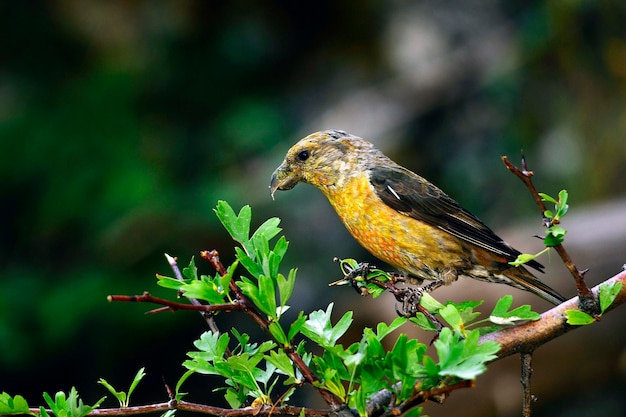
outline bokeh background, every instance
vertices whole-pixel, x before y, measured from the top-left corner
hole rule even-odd
[[[271,200],[267,189],[270,175],[293,142],[314,131],[335,127],[369,139],[395,160],[433,181],[523,251],[539,251],[541,242],[530,237],[541,232],[536,210],[524,187],[499,162],[502,154],[516,161],[523,147],[539,189],[555,196],[562,187],[570,192],[571,214],[565,219],[569,248],[581,267],[592,267],[587,279],[594,285],[619,271],[626,258],[626,2],[582,0],[562,1],[343,1],[98,1],[92,0],[0,1],[0,6],[0,281],[0,391],[24,395],[32,405],[42,404],[41,393],[76,387],[89,404],[107,393],[95,382],[101,377],[124,390],[139,367],[146,366],[148,375],[136,393],[135,404],[167,400],[163,380],[172,387],[183,371],[180,365],[194,340],[207,326],[192,313],[144,315],[149,306],[107,303],[107,294],[166,293],[155,286],[154,273],[170,273],[162,253],[178,256],[182,265],[203,249],[219,249],[226,264],[232,260],[233,245],[211,210],[221,198],[238,208],[250,204],[256,226],[268,217],[279,216],[291,246],[284,266],[300,268],[292,310],[312,311],[334,301],[337,315],[354,308],[359,327],[394,318],[393,299],[364,300],[348,288],[326,288],[340,274],[332,256],[371,259],[349,237],[320,193],[304,184]],[[595,325],[569,334],[536,351],[534,378],[537,416],[626,415],[626,322],[619,309]],[[443,405],[428,405],[430,415],[499,416],[519,415],[521,395],[517,357],[496,363],[474,389],[456,393]],[[487,298],[485,310],[511,288],[461,281],[440,293],[439,299]],[[222,405],[221,394],[212,393],[210,381],[201,377],[188,380],[189,400]],[[549,266],[545,280],[569,296],[574,286],[555,256],[541,260]],[[537,298],[514,291],[517,302],[530,302],[538,311],[550,307]],[[222,326],[254,330],[246,320],[225,317]],[[199,261],[202,273],[214,273]],[[345,344],[360,336],[347,335]],[[301,399],[314,406],[319,400]]]

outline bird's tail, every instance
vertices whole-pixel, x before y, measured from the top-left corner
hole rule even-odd
[[[523,266],[509,268],[501,272],[502,273],[494,276],[501,282],[520,289],[528,291],[556,305],[561,303],[567,299],[564,297],[555,290],[538,279]]]

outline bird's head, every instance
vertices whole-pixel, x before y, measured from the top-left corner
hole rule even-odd
[[[363,155],[376,151],[372,144],[362,139],[339,130],[327,130],[314,133],[302,139],[289,149],[282,164],[275,170],[271,178],[270,192],[273,199],[276,190],[290,190],[299,182],[309,183],[325,192],[331,187],[338,187],[348,178],[353,175],[364,161]]]

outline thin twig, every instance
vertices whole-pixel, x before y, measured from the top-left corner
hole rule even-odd
[[[470,388],[475,386],[475,380],[462,380],[457,383],[443,386],[424,391],[418,391],[413,397],[397,406],[391,408],[381,415],[381,417],[394,417],[404,413],[420,404],[430,400],[433,400],[437,402],[442,403],[452,391],[463,388]]]
[[[318,386],[319,379],[292,346],[282,344],[282,348],[302,374],[305,381],[315,387],[320,394],[333,410],[340,410],[345,409],[345,405],[339,397],[329,391]],[[230,281],[230,289],[235,295],[237,300],[243,305],[243,309],[261,329],[274,339],[274,337],[269,330],[269,323],[258,311],[252,302],[243,293],[233,280]],[[223,276],[228,272],[220,261],[218,251],[213,250],[211,251],[201,251],[201,257],[210,263],[219,274]]]
[[[185,310],[212,313],[222,311],[242,311],[246,308],[239,302],[224,304],[204,305],[206,304],[189,304],[176,302],[152,296],[149,292],[145,292],[141,295],[110,295],[106,298],[111,302],[139,302],[152,303],[164,306],[147,312],[149,314],[159,313],[165,311],[172,311]]]
[[[185,280],[178,266],[177,262],[177,258],[171,256],[166,253],[164,255],[170,266],[173,272],[176,279],[180,281]],[[207,323],[212,332],[219,334],[220,332],[218,328],[213,315],[209,314],[205,311],[201,311],[200,313]],[[205,305],[197,299],[190,297],[185,297],[194,305]]]
[[[273,407],[266,405],[254,408],[250,407],[235,409],[229,409],[182,401],[172,401],[148,405],[118,408],[108,408],[96,409],[90,412],[87,416],[127,416],[176,410],[193,412],[201,414],[224,417],[244,417],[255,416],[259,417],[283,415],[296,416],[300,415],[304,411],[307,416],[324,417],[329,415],[330,411],[326,409],[318,409],[301,407],[287,406]],[[30,412],[36,414],[40,414],[40,408],[31,408]],[[52,410],[45,410],[50,414]]]
[[[582,310],[596,316],[599,312],[599,306],[597,300],[589,289],[585,282],[584,277],[586,270],[579,270],[574,263],[562,244],[560,244],[553,247],[563,261],[566,267],[574,279]],[[507,169],[520,179],[525,184],[532,196],[543,218],[546,207],[541,197],[532,182],[533,172],[528,170],[526,166],[526,160],[523,156],[522,162],[523,170],[521,170],[509,161],[506,156],[502,156],[502,160]],[[551,224],[544,219],[544,225],[548,226]]]
[[[522,385],[523,389],[523,394],[522,417],[531,417],[531,405],[534,399],[531,390],[531,379],[533,370],[532,367],[532,352],[523,352],[521,355],[521,374],[520,381]]]

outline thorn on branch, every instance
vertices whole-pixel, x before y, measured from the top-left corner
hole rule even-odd
[[[523,149],[521,151],[521,157],[522,173],[527,177],[531,177],[534,175],[533,171],[528,170],[527,165],[526,158]]]

